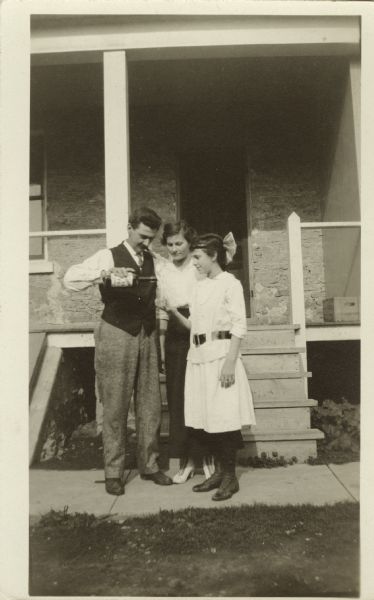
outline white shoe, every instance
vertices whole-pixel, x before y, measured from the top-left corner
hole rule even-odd
[[[185,483],[188,479],[193,477],[194,473],[194,465],[192,464],[187,464],[184,468],[180,469],[174,476],[173,479],[173,483],[180,484]]]
[[[203,463],[203,468],[204,474],[206,479],[208,479],[212,476],[215,471],[215,467],[213,457],[209,457],[205,458],[204,456]]]

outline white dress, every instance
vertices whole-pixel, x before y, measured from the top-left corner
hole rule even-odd
[[[242,339],[246,333],[246,316],[242,285],[232,274],[222,272],[213,279],[207,278],[196,284],[191,302],[191,334],[190,347],[187,359],[187,366],[185,384],[185,425],[198,429],[203,429],[210,433],[240,430],[242,426],[255,424],[255,417],[252,396],[245,369],[240,356],[236,363],[234,384],[227,388],[222,387],[219,379],[222,367],[230,346],[230,339],[211,339],[212,332],[227,331]],[[205,334],[207,341],[198,347],[193,344],[193,334]]]

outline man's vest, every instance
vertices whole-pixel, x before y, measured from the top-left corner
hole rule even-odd
[[[134,336],[138,335],[143,324],[147,336],[155,329],[156,325],[155,306],[156,282],[141,281],[139,282],[135,278],[133,287],[112,287],[109,280],[106,284],[100,284],[99,287],[102,299],[105,305],[102,315],[102,319],[108,323],[125,331]],[[123,243],[110,249],[111,250],[115,267],[133,268],[136,274],[144,276],[155,276],[153,257],[146,249],[143,254],[144,260],[142,267],[139,267]]]

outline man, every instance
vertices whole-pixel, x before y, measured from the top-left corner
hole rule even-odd
[[[100,398],[103,404],[103,439],[106,492],[115,495],[124,495],[125,440],[128,410],[133,392],[135,397],[137,440],[137,454],[138,468],[142,478],[150,480],[159,485],[170,485],[173,481],[158,469],[157,460],[159,455],[158,440],[161,417],[161,407],[156,340],[156,326],[155,303],[156,287],[154,259],[148,248],[161,224],[161,218],[152,210],[144,207],[134,211],[130,217],[128,227],[128,239],[114,248],[101,250],[80,264],[71,267],[65,274],[64,283],[68,289],[79,291],[98,283],[104,305],[101,321],[95,333],[95,367]]]

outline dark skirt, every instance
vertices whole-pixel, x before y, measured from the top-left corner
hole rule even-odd
[[[169,415],[169,456],[172,458],[182,458],[187,457],[189,453],[188,430],[185,425],[184,416],[184,389],[187,355],[189,349],[190,337],[190,332],[185,328],[171,315],[168,326],[165,342],[165,356],[166,386]],[[188,317],[189,313],[188,308],[178,308],[178,310],[183,316]]]
[[[197,429],[189,428],[190,451],[192,459],[196,456],[207,456],[212,455],[216,457],[219,456],[224,449],[231,449],[235,451],[244,447],[244,444],[242,434],[240,430],[212,433],[207,432],[202,429]]]

